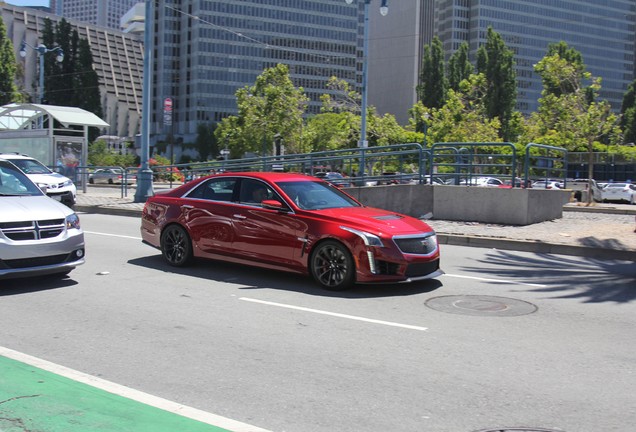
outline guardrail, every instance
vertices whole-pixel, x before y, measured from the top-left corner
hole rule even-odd
[[[524,181],[527,183],[530,179],[530,170],[534,170],[533,177],[541,177],[547,180],[553,178],[563,179],[564,187],[566,187],[566,180],[568,169],[568,154],[567,150],[563,148],[533,143],[528,143],[525,148],[525,156],[524,165],[525,169],[524,176]],[[535,152],[531,154],[532,149],[544,151],[541,153]]]
[[[432,144],[430,151],[418,143],[407,143],[384,146],[335,150],[310,153],[209,161],[157,166],[151,166],[154,181],[164,181],[171,188],[176,184],[216,172],[267,171],[291,171],[314,175],[319,172],[336,171],[347,177],[346,182],[358,186],[392,183],[432,183],[435,176],[451,184],[475,184],[477,177],[495,177],[501,179],[509,179],[512,187],[517,186],[517,159],[516,148],[512,143],[488,142],[453,142]],[[531,143],[526,148],[524,163],[526,184],[529,179],[530,172],[542,168],[542,164],[551,166],[552,171],[567,172],[567,151],[561,148]],[[124,180],[121,185],[122,198],[128,195],[128,178],[138,173],[138,167],[91,167],[77,167],[76,178],[85,190],[91,170],[102,168],[118,168],[124,172]],[[530,149],[544,149],[544,154],[538,154]]]

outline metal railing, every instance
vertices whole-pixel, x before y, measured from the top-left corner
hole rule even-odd
[[[169,188],[198,177],[220,172],[273,171],[297,172],[315,176],[318,172],[340,172],[354,186],[394,183],[432,183],[436,177],[450,184],[475,184],[476,177],[494,177],[504,180],[509,179],[512,186],[517,186],[517,153],[513,143],[477,142],[434,143],[429,151],[417,143],[408,143],[385,146],[336,150],[310,153],[209,161],[149,167],[153,172],[153,181],[164,184]],[[530,143],[527,147],[523,161],[526,184],[530,177],[539,178],[544,174],[538,169],[550,165],[552,171],[567,172],[567,153],[566,149]],[[125,175],[121,185],[121,197],[128,196],[128,179],[138,174],[139,167],[91,167],[77,167],[76,176],[85,189],[91,170],[102,168],[120,168]]]

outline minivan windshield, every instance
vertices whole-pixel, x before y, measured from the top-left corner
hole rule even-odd
[[[2,160],[0,160],[0,196],[32,196],[43,195],[43,192],[20,170],[10,163]]]

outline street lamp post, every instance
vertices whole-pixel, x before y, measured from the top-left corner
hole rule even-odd
[[[363,59],[362,82],[361,130],[360,135],[359,147],[368,147],[367,134],[367,96],[368,62],[368,50],[369,28],[369,10],[370,0],[364,0],[364,16],[363,39]],[[385,17],[388,13],[387,0],[381,0],[380,14]],[[344,0],[348,4],[352,4],[354,0]]]
[[[151,99],[152,78],[153,68],[152,50],[154,19],[154,0],[145,0],[145,6],[144,51],[144,64],[142,106],[141,154],[140,167],[137,179],[137,187],[134,198],[134,202],[139,203],[146,202],[148,198],[154,195],[152,179],[152,171],[149,166],[150,148],[150,128],[152,104]]]
[[[29,47],[38,52],[39,60],[39,97],[38,103],[42,103],[44,99],[44,54],[51,52],[57,53],[56,59],[60,64],[64,59],[64,53],[61,47],[55,47],[51,49],[47,48],[44,44],[41,44],[36,47],[30,45],[23,40],[20,51],[20,57],[25,58],[27,54],[26,47]]]
[[[359,168],[360,177],[364,180],[365,172],[365,166],[364,149],[368,147],[367,132],[367,86],[368,64],[368,49],[369,27],[369,10],[370,0],[364,0],[364,15],[363,38],[363,59],[362,82],[361,120],[360,140],[357,147],[362,148],[362,153]],[[387,0],[381,0],[380,14],[385,17],[388,13]],[[348,4],[352,4],[354,0],[344,0]]]

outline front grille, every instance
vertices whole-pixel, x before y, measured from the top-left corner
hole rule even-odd
[[[2,267],[11,269],[15,269],[37,267],[53,265],[63,263],[71,260],[71,254],[63,254],[57,255],[50,256],[29,258],[9,260],[1,260]]]
[[[430,262],[424,263],[420,263],[410,264],[407,266],[406,275],[408,277],[412,277],[425,276],[439,269],[439,260],[435,260]]]
[[[46,239],[53,238],[63,233],[65,229],[65,219],[52,219],[50,220],[30,221],[10,222],[0,223],[0,230],[4,236],[14,241],[22,241]]]
[[[402,253],[413,254],[428,255],[434,252],[437,248],[437,241],[435,235],[407,237],[396,237],[393,239]]]

